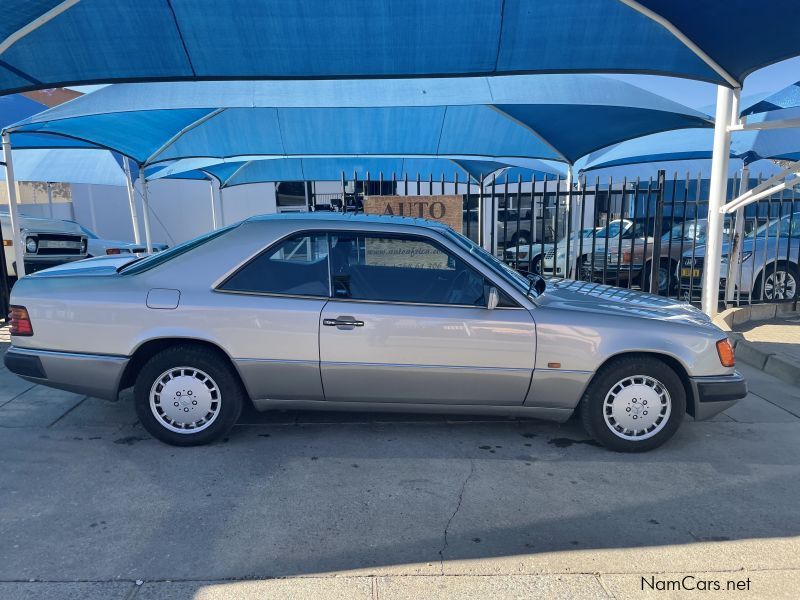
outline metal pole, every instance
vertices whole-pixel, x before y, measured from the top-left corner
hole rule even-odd
[[[723,216],[720,211],[725,204],[731,136],[728,127],[736,117],[733,113],[735,95],[738,99],[739,91],[718,85],[715,121],[708,213],[707,235],[702,293],[702,311],[712,318],[717,314],[719,298],[719,282],[723,235]]]
[[[664,200],[665,171],[659,169],[657,182],[658,188],[656,200],[656,209],[653,227],[653,238],[651,268],[650,287],[648,291],[652,294],[659,294],[660,266],[662,226],[663,222]]]
[[[484,208],[484,196],[483,192],[484,182],[484,177],[481,173],[479,182],[477,214],[478,234],[478,244],[482,247],[487,250],[485,240],[484,221],[485,223]]]
[[[16,259],[16,271],[18,279],[25,276],[25,267],[24,263],[25,249],[21,237],[20,220],[18,212],[16,184],[13,171],[12,150],[10,140],[10,135],[7,131],[2,134],[2,143],[6,167],[6,180],[8,196],[10,220],[15,259]]]
[[[217,230],[217,224],[216,203],[214,185],[213,179],[209,179],[210,189],[210,206],[211,210],[212,230]]]
[[[225,217],[224,211],[223,192],[223,186],[220,184],[218,198],[219,196],[219,226],[224,227],[226,222]],[[277,192],[276,194],[276,200],[277,198]],[[277,206],[276,209],[277,212]]]
[[[48,199],[49,215],[51,219],[54,218],[53,195],[53,185],[51,182],[47,182],[47,195]]]
[[[142,243],[141,242],[138,219],[138,214],[136,206],[135,191],[130,165],[128,157],[123,157],[123,168],[126,178],[126,184],[128,195],[131,218],[131,222],[134,236],[134,240],[136,244]]]
[[[742,237],[744,233],[744,207],[739,207],[735,212],[733,236],[728,258],[728,270],[726,278],[725,300],[726,304],[732,304],[734,300],[734,296],[737,288],[741,289],[741,247]],[[739,184],[738,194],[741,195],[745,193],[749,187],[749,165],[744,163],[741,170],[741,178]]]
[[[145,236],[146,250],[146,254],[152,254],[152,246],[150,225],[149,212],[149,204],[147,183],[144,172],[144,168],[140,164],[139,169],[139,175],[141,190],[143,205],[143,220]]]

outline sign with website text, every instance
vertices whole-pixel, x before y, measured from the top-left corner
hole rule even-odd
[[[463,197],[459,195],[439,195],[437,196],[368,196],[364,198],[364,212],[368,214],[389,215],[429,219],[443,223],[460,233],[462,232],[463,214]]]

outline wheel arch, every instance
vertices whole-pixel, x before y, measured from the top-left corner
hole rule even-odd
[[[134,351],[124,370],[120,380],[119,391],[134,386],[136,378],[144,365],[154,355],[168,348],[179,345],[191,345],[212,350],[227,362],[241,385],[243,390],[247,390],[238,368],[228,353],[219,345],[204,339],[188,337],[164,337],[149,339],[140,344]]]
[[[660,360],[666,364],[677,374],[680,379],[684,389],[686,398],[686,410],[693,418],[695,414],[695,400],[693,388],[686,368],[680,360],[674,356],[666,353],[655,351],[624,351],[608,357],[603,362],[597,369],[587,384],[584,393],[590,388],[602,370],[611,363],[622,358],[630,358],[645,357]]]

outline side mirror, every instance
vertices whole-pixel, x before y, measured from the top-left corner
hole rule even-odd
[[[487,305],[487,310],[494,310],[498,306],[500,299],[499,293],[497,288],[491,286],[488,292]]]

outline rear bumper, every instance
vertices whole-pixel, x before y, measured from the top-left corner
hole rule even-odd
[[[5,366],[12,372],[29,381],[40,384],[81,394],[112,400],[116,400],[122,375],[129,361],[128,357],[72,353],[21,348],[11,346],[4,356]]]
[[[710,418],[735,404],[737,400],[744,398],[748,393],[746,381],[738,371],[730,375],[705,377],[696,377],[690,378],[694,399],[694,416],[696,420],[702,420]]]

